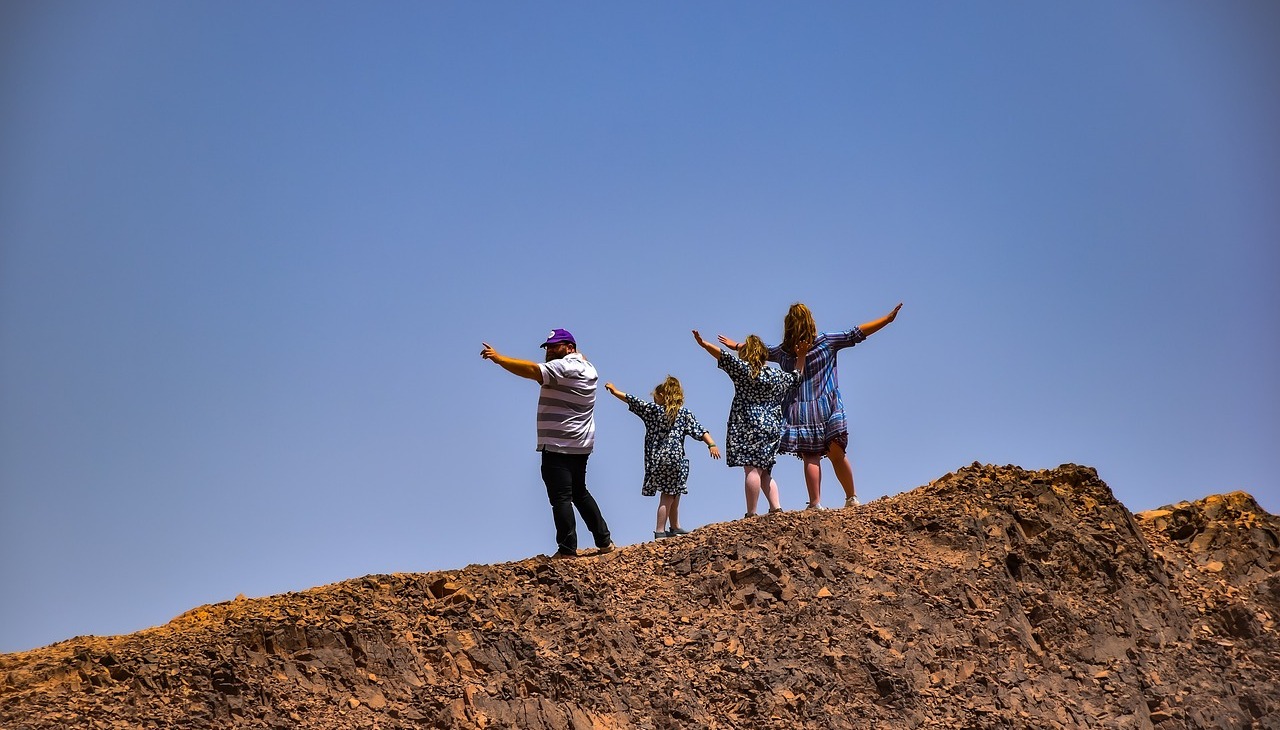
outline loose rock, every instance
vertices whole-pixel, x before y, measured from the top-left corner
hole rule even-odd
[[[1041,471],[973,464],[910,492],[844,511],[797,512],[707,526],[681,539],[627,546],[604,560],[554,561],[542,558],[428,574],[375,575],[296,593],[199,607],[156,629],[118,637],[81,637],[29,652],[0,656],[0,727],[15,730],[73,727],[284,728],[518,727],[526,730],[662,728],[1280,728],[1280,521],[1239,492],[1132,515],[1090,468],[1072,465]]]

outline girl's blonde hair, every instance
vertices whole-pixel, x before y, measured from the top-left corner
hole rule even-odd
[[[685,400],[681,382],[673,376],[668,375],[665,380],[654,389],[653,396],[656,403],[660,398],[665,408],[668,422],[673,425]]]
[[[794,357],[796,353],[795,346],[796,342],[806,342],[813,343],[816,338],[816,326],[811,312],[807,306],[798,302],[791,306],[784,320],[784,329],[781,350]]]
[[[750,368],[752,377],[758,376],[768,357],[768,351],[763,342],[757,335],[751,334],[745,340],[739,347],[738,352],[739,356]]]

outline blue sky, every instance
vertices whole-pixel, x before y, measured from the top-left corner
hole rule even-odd
[[[905,302],[898,321],[839,358],[855,474],[863,501],[908,490],[974,461],[1046,469],[1066,462],[1092,465],[1133,511],[1242,488],[1280,512],[1280,44],[1280,11],[1273,2],[889,3],[191,3],[14,1],[0,8],[0,586],[0,652],[24,650],[81,634],[132,633],[205,603],[298,590],[371,573],[436,570],[520,559],[555,549],[533,440],[537,387],[479,359],[481,342],[532,360],[551,327],[570,328],[604,379],[643,395],[670,373],[684,381],[689,406],[721,442],[732,387],[688,331],[778,340],[787,306],[806,301],[824,331],[866,322]],[[602,391],[589,482],[620,545],[649,539],[656,501],[641,497],[642,423]],[[742,476],[691,444],[692,480],[681,510],[686,528],[740,517]],[[776,469],[785,508],[805,503],[800,463],[785,457]],[[840,487],[827,467],[823,491],[833,503]]]

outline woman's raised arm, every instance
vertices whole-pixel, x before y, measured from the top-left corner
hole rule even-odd
[[[893,322],[903,305],[900,302],[889,314],[876,320],[860,325],[860,329],[864,336],[869,336],[882,328],[888,324]]]

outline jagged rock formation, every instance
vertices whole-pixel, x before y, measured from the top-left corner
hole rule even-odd
[[[1280,522],[1240,492],[1132,516],[1091,468],[1069,465],[1041,472],[974,464],[908,493],[844,511],[789,513],[707,526],[686,537],[632,546],[602,557],[556,562],[544,558],[423,575],[376,575],[299,593],[201,607],[155,629],[116,638],[83,637],[0,659],[0,726],[7,728],[574,728],[1280,728]]]

